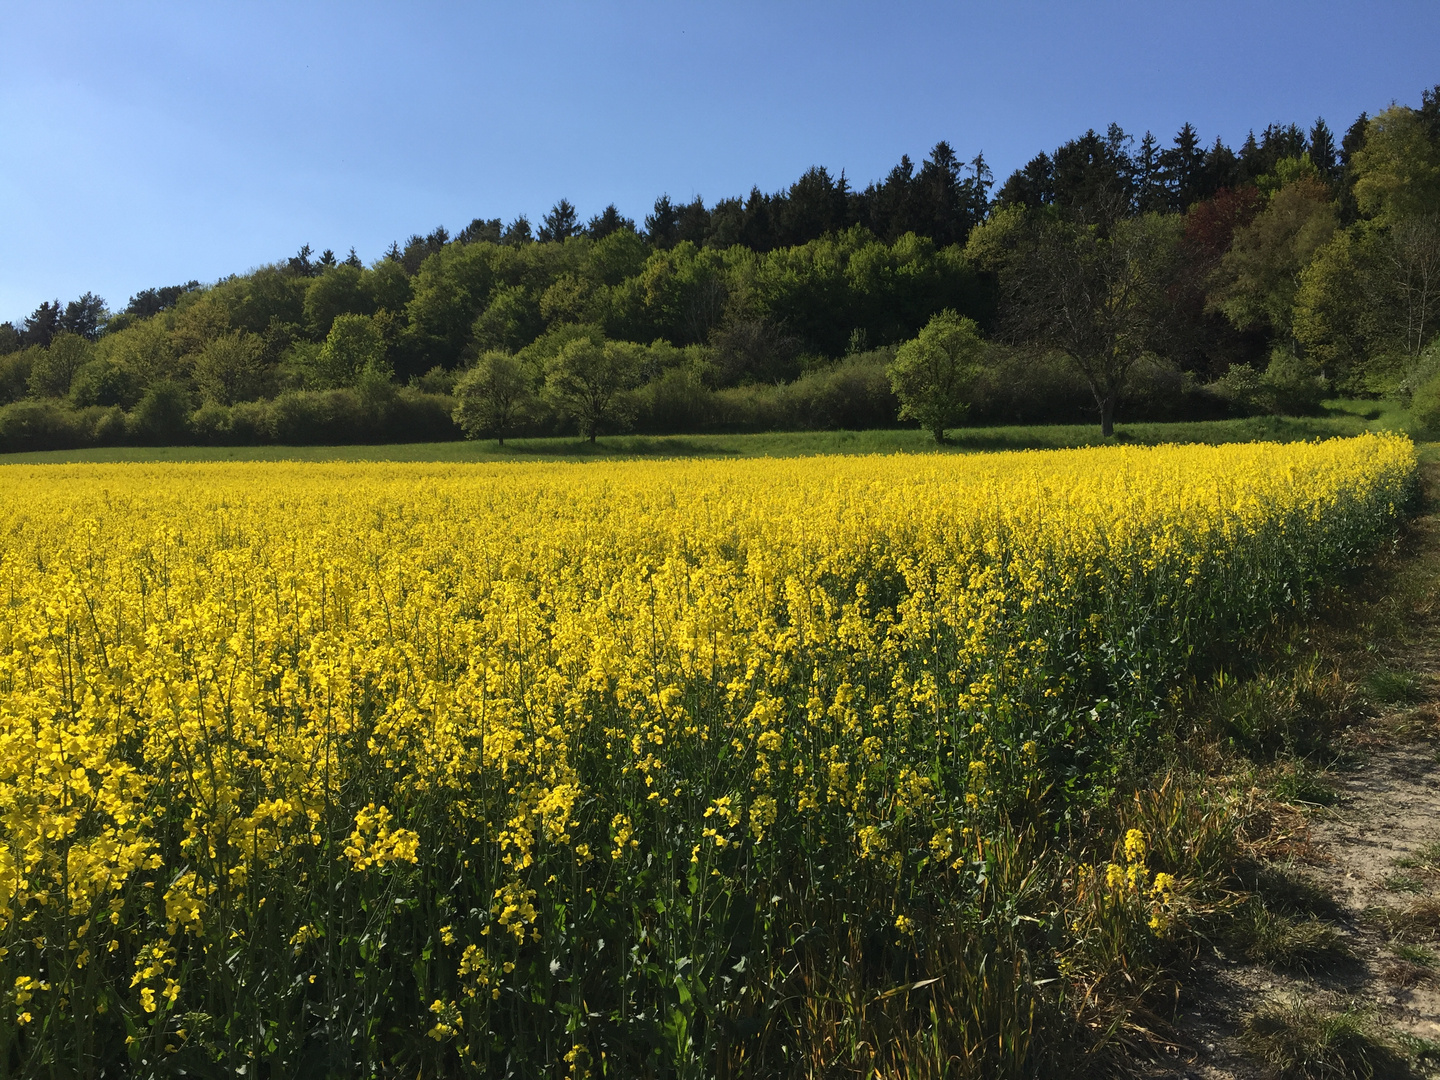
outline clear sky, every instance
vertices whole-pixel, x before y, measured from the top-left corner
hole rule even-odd
[[[1440,82],[1440,3],[1433,1],[1232,0],[967,3],[728,2],[602,3],[301,3],[0,2],[0,319],[23,317],[41,301],[96,291],[118,310],[136,290],[197,278],[205,282],[292,254],[303,243],[375,260],[391,242],[442,224],[454,231],[475,217],[539,216],[564,195],[587,217],[611,201],[638,221],[661,192],[685,200],[783,188],[814,163],[865,185],[908,153],[918,161],[941,138],[966,159],[983,150],[999,181],[1039,151],[1115,120],[1137,137],[1150,128],[1168,142],[1183,121],[1237,145],[1253,127],[1326,118],[1338,136],[1360,111],[1419,101],[1421,89]]]

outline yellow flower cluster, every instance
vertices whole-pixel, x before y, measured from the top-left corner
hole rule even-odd
[[[507,972],[552,932],[539,972],[588,934],[566,923],[653,894],[636,934],[649,943],[679,902],[723,880],[777,904],[786,875],[862,875],[879,890],[924,873],[962,877],[998,800],[1043,792],[1057,716],[1077,717],[1064,745],[1120,738],[1119,704],[1160,697],[1197,647],[1250,628],[1297,602],[1391,529],[1414,477],[1414,448],[1400,437],[1367,436],[1319,444],[1105,449],[1001,455],[511,466],[300,464],[3,466],[0,480],[0,958],[0,977],[56,980],[69,970],[68,1009],[97,1009],[99,986],[130,1014],[178,1014],[191,990],[252,964],[254,986],[324,987],[423,938],[404,972],[435,966],[410,1023],[440,1039],[485,1029],[475,1010],[499,999]],[[575,980],[620,961],[615,947],[574,957]],[[921,913],[889,909],[906,938],[924,931]],[[376,928],[406,918],[409,937]],[[108,973],[81,977],[82,955]]]

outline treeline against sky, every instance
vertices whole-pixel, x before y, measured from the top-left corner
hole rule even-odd
[[[1440,312],[1440,94],[1427,90],[1417,108],[1394,106],[1344,127],[1271,125],[1233,149],[1186,126],[1166,143],[1109,126],[1039,155],[998,185],[979,154],[967,162],[943,141],[917,166],[908,158],[863,189],[816,166],[784,191],[680,204],[663,195],[638,224],[611,205],[587,220],[564,198],[536,222],[478,218],[452,235],[443,227],[396,244],[372,264],[303,246],[296,255],[207,286],[195,281],[139,292],[118,312],[94,295],[43,304],[19,324],[0,323],[0,447],[141,440],[295,441],[451,437],[455,379],[482,356],[511,353],[540,388],[555,357],[576,338],[633,343],[615,391],[628,397],[613,424],[658,431],[893,425],[898,409],[883,372],[894,351],[944,309],[974,319],[993,346],[986,373],[971,389],[972,422],[1083,420],[1114,409],[1119,416],[1164,418],[1314,407],[1323,393],[1384,393],[1422,380]],[[1101,294],[1088,324],[1128,358],[1096,381],[1094,340],[1067,340],[1050,314],[1075,321],[1062,296]],[[541,396],[521,427],[537,433],[574,429],[563,403]]]

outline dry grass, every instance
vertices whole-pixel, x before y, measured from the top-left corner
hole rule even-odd
[[[1268,1007],[1246,1021],[1244,1039],[1249,1050],[1266,1066],[1275,1080],[1349,1080],[1354,1077],[1369,1080],[1399,1080],[1413,1075],[1406,1054],[1391,1040],[1374,1014],[1358,1007],[1332,1013],[1299,1001]]]
[[[1367,914],[1380,925],[1391,940],[1403,944],[1419,944],[1440,940],[1440,898],[1429,896],[1417,899],[1403,909],[1381,908]]]

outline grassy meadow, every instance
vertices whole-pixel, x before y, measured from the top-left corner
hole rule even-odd
[[[915,429],[658,436],[633,435],[602,436],[593,444],[581,438],[529,438],[508,440],[502,448],[494,440],[335,446],[130,446],[0,454],[0,462],[18,463],[208,461],[403,461],[426,462],[576,461],[636,458],[702,458],[793,457],[829,454],[964,453],[1099,446],[1116,442],[1137,445],[1271,441],[1285,442],[1347,436],[1375,430],[1404,430],[1406,415],[1393,402],[1338,398],[1328,403],[1326,414],[1315,417],[1262,416],[1233,420],[1119,424],[1114,440],[1103,439],[1096,425],[1040,425],[960,428],[950,430],[948,443],[938,447],[927,433]]]

